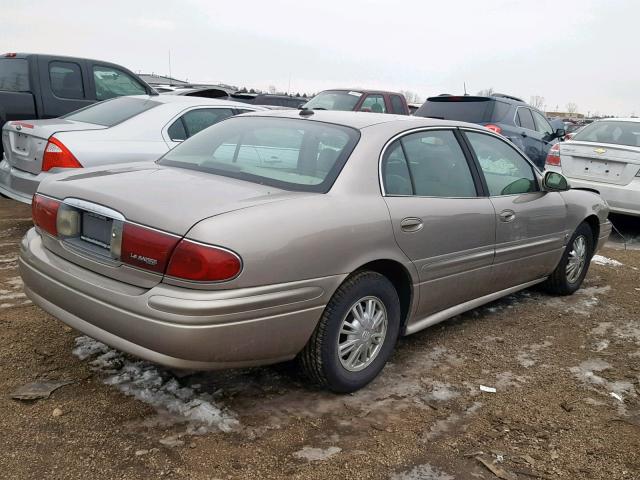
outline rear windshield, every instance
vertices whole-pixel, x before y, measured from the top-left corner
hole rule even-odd
[[[4,58],[0,60],[0,91],[26,92],[30,90],[28,70],[28,63],[26,59]]]
[[[255,117],[236,117],[221,122],[201,132],[173,149],[158,161],[159,164],[191,169],[296,191],[308,191],[325,193],[330,189],[358,140],[359,132],[352,128],[307,120]]]
[[[312,109],[336,110],[345,111],[352,111],[360,99],[363,94],[361,92],[353,91],[325,91],[318,94],[305,104],[305,108]]]
[[[161,103],[143,98],[121,97],[120,97],[94,104],[61,117],[70,120],[84,122],[109,127],[113,126],[159,105]]]
[[[489,98],[479,97],[448,96],[446,97],[435,97],[429,98],[413,115],[418,116],[460,121],[475,123],[486,123],[501,120],[509,109],[509,105],[498,102]]]
[[[640,122],[610,121],[598,121],[588,125],[574,135],[573,140],[600,143],[616,144],[630,146],[640,146]]]

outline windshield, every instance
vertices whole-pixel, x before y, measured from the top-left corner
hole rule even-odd
[[[221,122],[203,131],[176,147],[159,160],[158,164],[191,169],[277,187],[288,190],[320,192],[325,193],[330,189],[358,140],[359,132],[352,128],[307,120],[289,119],[270,117],[236,117]]]
[[[640,122],[610,121],[598,121],[588,125],[574,135],[573,140],[600,143],[616,144],[630,146],[640,146]]]
[[[324,91],[314,97],[304,105],[305,108],[312,109],[336,110],[345,111],[352,111],[362,95],[362,92],[352,91]]]
[[[4,58],[6,59],[0,59],[0,90],[4,91],[23,92],[29,91],[28,64],[27,59]]]
[[[94,124],[109,127],[113,126],[152,108],[159,105],[161,103],[144,98],[120,97],[94,104],[61,117],[69,120]]]

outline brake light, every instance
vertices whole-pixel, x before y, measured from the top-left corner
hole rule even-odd
[[[179,237],[148,228],[126,222],[123,226],[120,253],[120,257],[121,261],[133,266],[159,273],[164,273],[166,267],[172,252],[180,239]]]
[[[549,165],[556,166],[561,166],[560,151],[560,145],[556,143],[550,149],[547,156],[545,164]]]
[[[82,168],[82,166],[64,144],[53,136],[51,136],[48,141],[45,150],[42,163],[42,171],[48,171],[53,168]]]
[[[485,125],[486,128],[498,134],[501,134],[502,130],[499,126],[493,124],[492,124]]]
[[[57,236],[57,215],[60,202],[56,200],[37,194],[34,194],[32,201],[32,216],[34,224],[41,229],[54,236]]]
[[[20,121],[12,121],[11,124],[12,126],[16,126],[16,127],[32,129],[35,127],[33,126],[35,125]]]
[[[8,58],[14,58],[18,55],[15,53],[6,53],[4,56]]]
[[[209,282],[229,280],[236,277],[241,272],[242,264],[240,257],[231,251],[222,248],[183,239],[176,247],[171,257],[166,275],[187,280]]]

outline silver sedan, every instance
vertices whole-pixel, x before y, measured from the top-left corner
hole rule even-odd
[[[21,243],[20,267],[27,295],[38,305],[70,326],[114,347],[146,359],[177,368],[198,369],[241,367],[279,362],[296,357],[311,380],[337,392],[352,392],[374,379],[386,364],[399,336],[412,333],[513,292],[541,283],[554,294],[569,295],[579,288],[595,251],[605,242],[611,230],[606,203],[594,192],[570,189],[561,173],[541,174],[522,153],[502,137],[472,124],[379,114],[304,110],[247,114],[222,121],[170,151],[155,163],[73,172],[43,183],[34,199],[34,227]]]
[[[264,110],[257,106],[249,106],[235,102],[184,96],[139,96],[121,97],[94,104],[57,119],[7,122],[2,131],[4,157],[0,165],[0,194],[25,203],[30,203],[39,183],[50,175],[69,169],[141,161],[154,161],[182,141],[217,122],[239,113]]]

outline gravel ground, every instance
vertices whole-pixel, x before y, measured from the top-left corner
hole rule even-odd
[[[593,262],[583,288],[571,297],[555,298],[534,290],[522,292],[401,340],[389,365],[371,386],[352,395],[338,396],[307,386],[292,364],[243,370],[207,373],[168,371],[117,353],[66,327],[30,303],[24,295],[16,266],[18,242],[30,225],[30,208],[0,199],[0,478],[74,478],[307,479],[369,478],[409,480],[490,479],[640,479],[640,251],[608,248],[599,253],[618,262]],[[46,399],[22,402],[9,397],[18,387],[37,380],[71,380]],[[480,391],[480,385],[497,389],[495,393]]]

